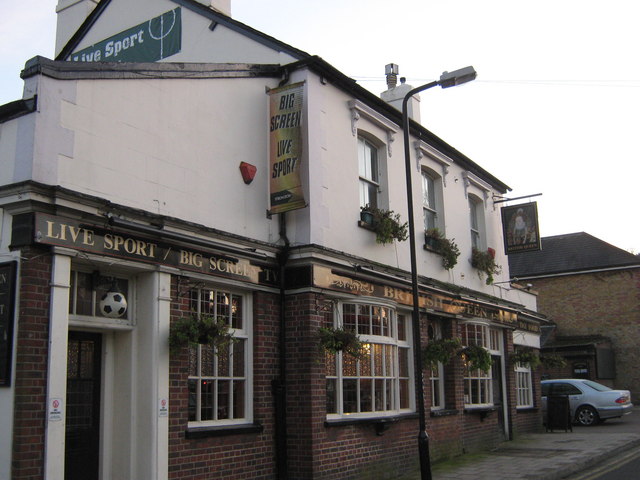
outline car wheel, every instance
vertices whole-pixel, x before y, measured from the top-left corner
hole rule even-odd
[[[595,425],[599,422],[599,418],[598,414],[595,409],[589,406],[582,406],[577,409],[576,414],[576,421],[581,425],[586,426],[590,426]]]

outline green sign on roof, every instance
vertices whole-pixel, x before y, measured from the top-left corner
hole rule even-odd
[[[111,37],[70,55],[69,60],[83,62],[154,62],[168,57],[180,52],[181,48],[181,9],[177,8],[150,20],[119,33]]]

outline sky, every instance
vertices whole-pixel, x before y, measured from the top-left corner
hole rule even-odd
[[[231,0],[232,17],[312,55],[317,55],[377,95],[385,89],[384,66],[395,62],[410,85],[417,86],[439,78],[441,73],[472,65],[478,73],[478,80],[452,89],[431,89],[421,94],[421,117],[425,127],[512,188],[507,198],[541,195],[508,203],[537,201],[541,236],[585,232],[620,248],[640,254],[640,220],[637,191],[640,174],[640,151],[637,147],[640,105],[640,64],[638,30],[640,3],[634,0],[392,0]],[[19,75],[26,61],[36,55],[54,58],[56,0],[0,0],[0,105],[21,98],[23,85]]]

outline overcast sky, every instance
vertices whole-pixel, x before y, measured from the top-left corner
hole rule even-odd
[[[640,179],[640,154],[637,146],[640,109],[640,63],[638,31],[640,4],[634,0],[391,0],[232,0],[232,14],[236,19],[308,53],[319,56],[376,94],[385,90],[384,65],[395,62],[408,83],[416,86],[438,78],[443,71],[473,65],[478,73],[477,81],[455,88],[422,92],[422,124],[434,133],[513,188],[510,198],[543,193],[530,200],[538,202],[541,234],[547,236],[584,231],[621,248],[640,253],[640,216],[637,212],[637,186]],[[22,82],[18,76],[26,61],[37,54],[53,58],[55,31],[55,0],[0,0],[0,104],[21,98]]]

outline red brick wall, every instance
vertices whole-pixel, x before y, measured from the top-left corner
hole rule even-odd
[[[575,275],[533,280],[533,288],[539,292],[538,301],[538,310],[558,324],[558,335],[589,335],[598,334],[611,338],[616,360],[617,379],[614,383],[614,387],[632,390],[632,398],[640,398],[640,371],[637,367],[636,360],[640,354],[637,340],[640,336],[640,269]]]
[[[273,398],[270,382],[277,374],[277,363],[278,349],[277,345],[279,296],[256,292],[253,297],[254,355],[254,401],[253,405],[254,421],[264,426],[262,433],[245,433],[198,439],[185,439],[188,422],[188,354],[186,349],[178,355],[172,356],[170,366],[170,417],[169,440],[169,479],[209,479],[213,478],[254,479],[275,479],[274,424]],[[189,312],[188,296],[179,294],[174,277],[172,284],[172,298],[177,299],[172,306],[172,322]]]
[[[37,480],[43,478],[45,421],[47,387],[50,289],[52,257],[44,250],[35,247],[22,250],[21,255],[23,259],[20,266],[19,290],[15,373],[15,401],[12,462],[12,480]]]
[[[351,478],[382,478],[386,475],[410,470],[417,466],[417,447],[418,425],[416,418],[398,421],[381,435],[376,435],[373,425],[349,425],[326,427],[326,385],[323,355],[318,346],[317,331],[326,319],[323,312],[324,298],[316,294],[291,295],[287,301],[288,402],[289,462],[291,479],[328,479],[343,480]]]

